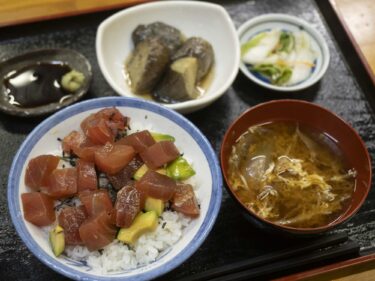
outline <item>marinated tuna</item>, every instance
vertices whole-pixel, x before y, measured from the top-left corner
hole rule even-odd
[[[30,160],[26,169],[25,182],[26,185],[33,190],[36,191],[40,190],[41,187],[48,185],[49,178],[53,170],[56,169],[60,159],[59,157],[51,155],[40,155]]]
[[[143,192],[148,196],[165,201],[165,202],[169,200],[173,197],[175,190],[176,186],[176,182],[170,178],[166,176],[156,172],[152,170],[148,170],[145,174],[140,180],[136,182],[136,188],[142,192]]]
[[[123,144],[132,146],[137,153],[139,153],[143,151],[154,144],[155,144],[155,141],[149,131],[146,130],[131,134],[121,139],[116,143],[119,144]]]
[[[70,245],[82,245],[82,240],[79,233],[79,229],[83,222],[86,220],[87,216],[86,212],[83,206],[77,207],[66,207],[61,210],[58,216],[58,222],[60,226],[64,229],[65,244]]]
[[[85,190],[96,190],[98,185],[97,176],[94,163],[88,162],[84,160],[80,159],[77,162],[77,186],[78,192],[81,192]]]
[[[113,216],[113,220],[118,227],[129,227],[132,223],[134,219],[141,210],[141,194],[133,185],[129,185],[124,187],[118,192],[116,201],[112,216]]]
[[[117,190],[118,190],[125,186],[129,184],[129,183],[132,179],[135,173],[143,164],[143,160],[137,155],[129,162],[130,163],[117,173],[113,175],[108,175],[108,178],[113,187]]]
[[[187,184],[177,184],[174,195],[171,201],[172,201],[172,209],[192,218],[198,217],[200,213],[200,211],[196,197],[193,189],[191,185]]]
[[[79,229],[79,233],[83,243],[88,249],[89,251],[93,251],[101,249],[109,244],[114,240],[117,230],[111,223],[111,216],[108,212],[103,212],[98,215],[92,217],[88,219],[81,225]]]
[[[24,193],[20,196],[22,201],[24,218],[31,223],[37,226],[46,226],[54,222],[56,218],[54,207],[54,201],[49,197],[39,192],[32,192],[28,193]]]
[[[107,190],[100,190],[92,191],[86,190],[79,194],[79,198],[82,203],[84,206],[86,211],[89,216],[94,216],[99,214],[104,211],[108,213],[112,211],[113,206],[112,201]]]
[[[95,152],[95,163],[98,168],[103,172],[107,173],[111,175],[118,173],[122,169],[133,159],[136,153],[133,147],[126,145],[106,143],[103,147]]]
[[[66,168],[64,169],[55,169],[52,173],[50,177],[48,186],[42,187],[40,191],[53,198],[58,199],[74,196],[77,192],[77,168]]]
[[[172,141],[160,141],[149,147],[141,153],[140,154],[140,155],[142,159],[149,168],[153,169],[157,169],[166,164],[176,159],[180,154],[180,153]]]

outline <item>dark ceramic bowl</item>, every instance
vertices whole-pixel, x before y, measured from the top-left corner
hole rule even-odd
[[[92,75],[91,65],[87,59],[80,53],[76,51],[68,49],[43,49],[39,50],[33,51],[5,60],[0,62],[0,110],[8,114],[23,117],[30,117],[48,114],[54,112],[75,102],[82,98],[87,92],[91,83]],[[40,62],[40,63],[51,62],[56,62],[56,61],[65,63],[74,69],[84,74],[85,80],[81,88],[71,94],[69,98],[65,99],[61,102],[53,102],[45,105],[27,108],[25,107],[19,107],[10,103],[5,92],[4,80],[6,75],[12,71]]]
[[[279,232],[293,234],[308,235],[325,232],[348,220],[357,212],[365,200],[369,192],[371,185],[371,160],[365,145],[361,138],[351,126],[336,115],[328,110],[322,107],[312,103],[298,100],[278,100],[260,104],[251,108],[244,113],[236,120],[232,124],[225,134],[221,149],[221,165],[224,177],[227,184],[226,187],[228,191],[244,212],[245,216],[262,228]],[[338,144],[346,159],[348,159],[349,165],[357,171],[356,183],[356,187],[349,206],[345,212],[340,218],[329,224],[320,227],[310,228],[299,228],[279,225],[263,218],[248,209],[244,205],[233,191],[229,183],[227,174],[228,168],[228,159],[230,155],[232,147],[238,137],[242,135],[250,126],[261,124],[273,121],[297,121],[300,123],[326,133],[338,141]]]

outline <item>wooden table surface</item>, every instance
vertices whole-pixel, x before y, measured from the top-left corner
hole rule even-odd
[[[75,15],[92,12],[106,10],[128,6],[144,2],[149,2],[146,0],[17,0],[13,1],[5,0],[0,0],[0,27],[43,20],[62,17]]]
[[[350,33],[363,57],[367,63],[372,72],[372,75],[375,76],[375,0],[329,0],[338,13],[346,28]]]

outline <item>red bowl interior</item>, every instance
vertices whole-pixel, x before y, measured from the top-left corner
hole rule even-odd
[[[232,124],[225,134],[221,149],[221,165],[226,183],[229,188],[229,190],[236,199],[247,211],[260,220],[279,228],[296,233],[316,233],[325,231],[343,222],[356,213],[366,198],[371,186],[371,160],[365,145],[361,138],[352,127],[335,114],[324,108],[313,103],[297,100],[278,100],[276,101],[266,102],[251,108],[244,113],[236,120]],[[251,126],[267,122],[278,121],[296,121],[326,133],[336,140],[348,163],[352,167],[357,171],[357,184],[350,204],[346,212],[337,220],[327,225],[314,228],[298,228],[278,225],[264,219],[247,209],[232,190],[227,178],[228,160],[232,146],[237,138]]]

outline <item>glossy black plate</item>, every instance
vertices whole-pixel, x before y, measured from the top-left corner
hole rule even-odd
[[[0,110],[8,114],[25,117],[43,115],[54,112],[77,101],[85,95],[89,88],[92,76],[91,65],[89,61],[83,55],[76,51],[68,49],[42,49],[18,55],[0,62],[0,83],[1,87],[0,92]],[[70,94],[68,98],[66,98],[59,102],[54,102],[43,105],[32,107],[20,107],[9,102],[9,97],[5,94],[6,89],[3,82],[6,76],[11,72],[38,63],[51,63],[53,62],[60,62],[68,65],[71,69],[75,69],[84,74],[85,78],[83,86],[78,90]]]

